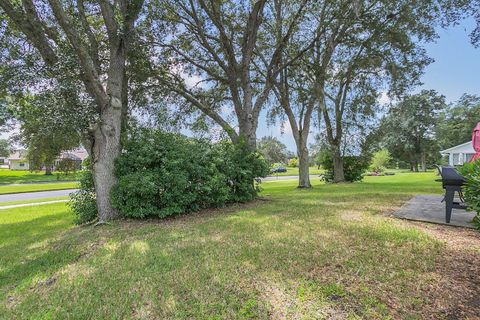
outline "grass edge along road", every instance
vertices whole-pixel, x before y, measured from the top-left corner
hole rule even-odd
[[[75,181],[76,182],[67,182],[45,183],[39,183],[37,184],[33,183],[29,183],[10,185],[0,185],[0,195],[5,194],[23,193],[34,192],[61,190],[75,189],[78,188],[79,183]]]
[[[10,201],[4,202],[0,202],[0,210],[2,207],[20,204],[27,204],[40,203],[52,201],[61,200],[67,200],[70,198],[67,196],[61,196],[57,197],[44,198],[36,199],[24,200]]]
[[[405,200],[418,193],[441,193],[441,186],[432,180],[436,177],[431,173],[421,174],[401,174],[391,177],[367,177],[363,183],[332,185],[323,185],[315,178],[312,190],[296,190],[296,181],[264,182],[261,196],[264,200],[164,220],[116,221],[101,227],[73,227],[73,217],[64,203],[2,211],[0,218],[0,314],[9,319],[36,318],[145,318],[182,319],[186,318],[213,319],[238,318],[248,319],[331,318],[447,318],[449,313],[460,310],[474,315],[480,306],[469,306],[468,279],[451,275],[447,258],[451,253],[444,243],[410,223],[388,217],[383,214],[401,205]],[[472,253],[471,248],[462,253],[478,258],[480,249]],[[462,258],[452,268],[462,268]],[[467,261],[471,267],[478,264],[474,261]]]

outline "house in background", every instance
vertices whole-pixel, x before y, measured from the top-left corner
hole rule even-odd
[[[448,156],[448,162],[450,166],[462,165],[465,163],[469,162],[476,152],[473,148],[471,141],[465,143],[446,149],[439,152],[444,156]]]
[[[88,155],[87,151],[83,147],[68,151],[62,152],[58,158],[54,162],[52,169],[52,171],[55,171],[61,161],[67,160],[72,161],[74,166],[75,170],[81,170],[83,161]],[[11,170],[36,170],[39,168],[31,168],[29,160],[27,158],[27,150],[20,149],[15,151],[7,158],[8,164],[8,168]],[[46,168],[41,168],[39,169],[43,170]]]
[[[88,154],[86,150],[82,147],[69,151],[62,152],[57,160],[55,160],[54,167],[58,167],[59,163],[62,161],[68,160],[73,162],[74,164],[75,170],[81,170],[82,168],[82,163],[88,156]]]
[[[27,159],[27,151],[22,149],[18,149],[20,150],[15,150],[8,158],[9,169],[12,170],[30,170],[30,167],[29,162]]]

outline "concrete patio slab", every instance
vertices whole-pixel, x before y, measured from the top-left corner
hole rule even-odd
[[[404,204],[399,210],[393,213],[394,216],[399,218],[411,220],[421,221],[439,224],[449,225],[462,227],[473,228],[471,222],[476,213],[458,209],[453,209],[450,224],[445,223],[445,203],[441,201],[444,196],[428,195],[417,195]]]

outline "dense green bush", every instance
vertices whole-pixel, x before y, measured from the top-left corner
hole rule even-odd
[[[80,180],[80,184],[79,191],[72,194],[69,203],[69,205],[76,217],[75,222],[78,224],[82,224],[93,221],[97,218],[97,212],[96,201],[93,177],[91,169],[86,169],[81,172]],[[90,168],[89,162],[86,158],[85,167]]]
[[[474,218],[473,222],[476,228],[480,231],[480,159],[475,162],[466,164],[460,168],[460,171],[467,181],[464,187],[464,196],[469,208],[477,213],[476,217]]]
[[[368,169],[369,165],[369,161],[365,158],[360,156],[344,156],[343,159],[345,180],[348,182],[362,181],[364,172]],[[328,152],[324,152],[319,160],[322,167],[325,171],[323,176],[323,180],[328,183],[333,181],[334,175],[334,164],[332,155]]]
[[[134,133],[125,146],[125,151],[116,161],[115,171],[118,181],[112,192],[112,204],[125,217],[141,218],[146,217],[164,217],[181,213],[196,211],[205,208],[222,206],[230,202],[238,202],[252,200],[256,195],[258,190],[254,182],[255,177],[268,175],[268,165],[258,153],[249,153],[245,147],[234,146],[230,143],[219,143],[214,145],[180,135],[144,129]]]
[[[268,164],[260,153],[249,151],[245,144],[235,145],[224,141],[213,146],[213,150],[215,162],[218,169],[219,173],[225,175],[225,179],[221,181],[227,184],[229,191],[228,202],[242,202],[249,201],[255,198],[259,190],[258,185],[253,183],[254,179],[258,177],[266,177],[270,172]]]

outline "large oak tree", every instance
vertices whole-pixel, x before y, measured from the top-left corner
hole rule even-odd
[[[160,70],[159,85],[164,86],[186,103],[193,106],[211,119],[225,131],[234,143],[245,141],[250,148],[256,148],[256,131],[259,124],[259,117],[269,100],[275,78],[283,67],[293,61],[295,57],[288,61],[281,61],[281,53],[291,36],[299,31],[297,27],[307,11],[311,0],[293,1],[282,0],[234,1],[192,0],[167,0],[164,9],[151,20],[154,32],[150,42],[154,44],[154,52],[161,52],[160,58],[152,59],[154,68]],[[277,39],[268,32],[275,23],[274,16],[279,7],[289,14],[282,19],[282,23],[273,27],[283,29],[282,38]],[[307,51],[311,44],[306,36],[301,50]]]
[[[120,154],[122,129],[128,102],[128,88],[126,72],[127,58],[135,33],[136,23],[143,5],[143,0],[120,0],[116,1],[102,0],[93,2],[81,0],[69,1],[50,0],[40,1],[24,0],[20,1],[0,0],[1,15],[8,17],[8,24],[1,26],[10,32],[10,39],[19,38],[17,44],[25,39],[41,58],[41,64],[37,61],[31,62],[45,75],[44,79],[55,82],[46,85],[47,88],[53,86],[63,87],[65,83],[83,86],[72,99],[79,101],[84,100],[93,104],[95,114],[83,138],[92,159],[98,213],[100,222],[117,217],[117,213],[110,204],[110,191],[116,180],[113,174],[114,159]],[[35,92],[43,83],[36,83],[34,87],[23,89]],[[19,46],[26,51],[30,49]]]

